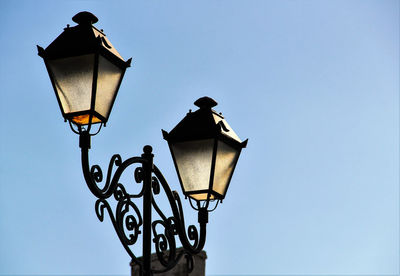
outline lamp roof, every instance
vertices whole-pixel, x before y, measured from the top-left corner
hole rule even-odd
[[[44,50],[38,46],[40,56],[47,59],[56,59],[95,53],[100,53],[117,62],[122,67],[129,67],[130,60],[126,63],[121,56],[111,43],[103,32],[92,25],[98,21],[96,16],[89,12],[80,12],[73,17],[74,22],[79,24],[70,28],[69,24],[60,35]]]
[[[235,146],[245,147],[247,143],[247,140],[243,142],[241,140],[229,125],[221,114],[212,109],[212,107],[216,106],[217,102],[211,98],[207,97],[202,97],[193,103],[200,108],[193,112],[189,111],[185,117],[168,133],[163,130],[164,139],[170,142],[179,142],[204,139],[219,138]]]

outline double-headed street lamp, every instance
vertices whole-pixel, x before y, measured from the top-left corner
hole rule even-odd
[[[153,164],[152,146],[145,146],[141,157],[133,157],[123,161],[119,154],[112,155],[104,183],[102,170],[99,165],[89,166],[89,153],[91,136],[96,135],[107,122],[126,68],[130,66],[130,60],[124,61],[102,31],[92,25],[99,20],[90,12],[80,12],[72,18],[78,25],[72,27],[68,26],[45,50],[38,46],[39,55],[43,58],[63,116],[75,133],[79,134],[84,178],[91,192],[98,198],[95,205],[97,217],[103,222],[106,209],[122,244],[132,259],[132,264],[138,264],[142,275],[150,275],[167,271],[173,268],[182,257],[186,257],[189,271],[193,269],[192,255],[199,253],[204,247],[209,212],[213,211],[224,198],[241,151],[247,145],[247,140],[242,142],[225,120],[223,116],[212,109],[217,103],[209,97],[200,98],[194,103],[199,109],[188,113],[182,121],[168,133],[163,130],[163,137],[168,143],[183,192],[193,208],[198,211],[199,230],[192,224],[186,230],[180,197],[176,191],[172,191],[158,168]],[[130,194],[121,182],[121,177],[128,167],[134,167],[134,181],[142,184],[141,192]],[[157,205],[155,196],[161,192],[161,186],[168,199],[173,215],[168,218]],[[151,255],[152,241],[163,270],[151,270]],[[142,258],[137,258],[129,247],[136,243],[142,233]],[[176,249],[176,235],[183,246],[183,251],[178,253]],[[143,198],[142,214],[134,201]],[[152,216],[153,208],[160,218],[153,221]],[[116,202],[112,204],[108,201],[113,196]]]

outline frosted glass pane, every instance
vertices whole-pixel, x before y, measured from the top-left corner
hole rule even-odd
[[[210,174],[211,168],[213,147],[214,143],[213,139],[206,140],[176,143],[171,145],[184,188],[186,192],[198,190],[205,190],[209,188]]]
[[[215,171],[214,175],[214,179],[213,190],[219,194],[224,195],[226,191],[226,188],[229,183],[230,178],[233,172],[234,167],[239,155],[238,151],[224,143],[225,142],[218,141],[217,153]]]
[[[80,111],[90,110],[92,86],[93,80],[94,54],[89,55],[84,55],[76,57],[53,60],[49,60],[48,63],[55,85],[57,93],[65,114]]]
[[[196,200],[200,201],[201,200],[207,200],[207,197],[208,193],[202,193],[198,194],[192,194],[189,196]],[[210,200],[213,200],[215,198],[214,195],[211,194],[210,196]]]
[[[83,125],[89,124],[90,115],[86,114],[87,115],[82,115],[74,116],[72,119],[72,121],[76,123],[76,124]],[[93,123],[97,123],[101,122],[101,120],[95,116],[92,116],[92,118],[91,122]]]
[[[95,106],[95,110],[100,114],[106,118],[108,118],[112,105],[115,93],[117,92],[118,85],[122,74],[122,70],[108,61],[108,60],[101,56],[99,58],[99,64],[96,97]]]

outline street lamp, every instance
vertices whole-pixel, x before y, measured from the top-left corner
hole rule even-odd
[[[142,156],[129,158],[123,161],[119,154],[112,155],[104,183],[102,169],[97,165],[89,166],[89,153],[91,136],[98,134],[102,126],[107,122],[126,68],[130,66],[130,60],[124,61],[102,32],[92,25],[98,19],[90,12],[80,12],[72,18],[78,25],[73,27],[69,27],[45,49],[38,46],[39,55],[43,58],[64,119],[69,122],[72,130],[79,135],[83,175],[90,191],[98,198],[95,204],[96,214],[100,221],[103,221],[106,209],[122,244],[132,260],[131,265],[138,264],[142,275],[151,275],[171,270],[184,255],[187,259],[188,272],[193,269],[193,256],[203,249],[205,242],[208,213],[214,210],[225,197],[228,187],[242,148],[246,147],[247,141],[242,142],[225,120],[223,116],[212,109],[217,103],[209,97],[200,98],[194,104],[200,108],[196,111],[191,112],[169,133],[163,130],[164,139],[168,142],[183,193],[198,214],[199,230],[192,224],[186,229],[180,197],[176,191],[172,191],[159,169],[153,163],[152,146],[145,145]],[[134,168],[134,180],[142,185],[139,193],[129,193],[120,179],[128,168]],[[157,204],[156,197],[162,191],[166,194],[173,216],[167,217]],[[152,241],[160,263],[165,267],[161,270],[151,269],[151,257]],[[129,247],[136,243],[142,233],[142,258],[137,258]],[[178,237],[184,249],[178,252],[176,248],[176,237]],[[143,202],[142,215],[136,203],[140,198]],[[97,132],[91,130],[92,124],[100,124]],[[160,218],[153,221],[153,208]],[[113,195],[115,202],[110,204]]]
[[[207,206],[210,200],[223,200],[227,191],[228,186],[241,151],[247,145],[247,140],[242,142],[225,120],[223,116],[211,109],[218,104],[212,99],[208,97],[204,97],[197,100],[194,104],[200,108],[197,111],[188,113],[184,119],[169,133],[163,131],[164,139],[168,141],[171,152],[184,195],[196,201],[206,201]]]
[[[39,55],[43,58],[51,80],[62,114],[65,119],[78,125],[90,125],[94,123],[106,123],[110,113],[121,82],[125,72],[126,68],[130,66],[131,58],[126,63],[107,38],[103,31],[96,28],[91,24],[98,22],[97,17],[88,12],[80,12],[71,19],[79,25],[72,27],[68,26],[64,30],[45,50],[37,45]]]

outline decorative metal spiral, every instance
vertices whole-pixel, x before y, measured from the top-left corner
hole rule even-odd
[[[143,265],[141,258],[137,258],[129,247],[135,244],[142,233],[143,220],[142,215],[138,207],[133,200],[143,197],[144,189],[144,179],[145,175],[144,170],[145,159],[140,157],[135,157],[122,161],[121,156],[117,154],[113,155],[109,163],[106,179],[101,189],[99,186],[104,180],[102,169],[97,164],[89,168],[88,155],[88,149],[82,149],[82,161],[85,178],[89,188],[98,199],[95,204],[96,215],[100,221],[104,220],[106,210],[117,234],[122,244],[134,263],[142,267]],[[151,205],[161,219],[155,220],[151,224],[153,238],[152,240],[155,246],[157,258],[164,267],[162,270],[153,270],[152,273],[159,273],[167,271],[173,268],[180,260],[183,256],[186,258],[187,272],[193,271],[193,260],[192,255],[200,252],[204,245],[205,235],[205,225],[201,225],[201,236],[194,225],[190,225],[186,230],[181,202],[179,196],[175,191],[171,191],[169,186],[162,174],[154,164],[151,173],[151,186],[152,198]],[[133,177],[136,182],[142,185],[141,191],[137,194],[129,194],[124,186],[119,182],[121,176],[129,166],[136,166]],[[162,189],[169,201],[173,216],[167,217],[157,205],[154,195],[159,195]],[[177,253],[177,236],[184,248]],[[109,200],[112,194],[116,203],[110,204]],[[110,206],[115,206],[114,209]]]
[[[107,174],[107,178],[104,186],[102,189],[98,188],[102,193],[106,193],[110,188],[111,181],[111,177],[114,165],[118,168],[122,163],[122,159],[120,155],[116,154],[114,155],[113,155],[109,163]],[[101,167],[98,165],[93,165],[91,168],[90,173],[92,178],[98,187],[98,183],[99,185],[103,180],[103,173]]]

